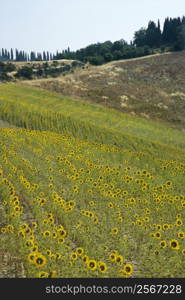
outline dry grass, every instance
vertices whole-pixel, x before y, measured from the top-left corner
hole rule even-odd
[[[89,66],[88,68],[74,71],[74,73],[59,77],[55,79],[43,79],[24,82],[26,84],[53,91],[60,93],[66,96],[70,96],[83,99],[120,110],[126,112],[153,119],[168,123],[172,126],[183,130],[185,127],[185,118],[184,114],[185,110],[184,98],[185,90],[185,65],[181,63],[185,60],[185,51],[181,52],[160,54],[128,60],[115,61],[101,66]],[[122,102],[122,96],[128,97],[127,101]]]

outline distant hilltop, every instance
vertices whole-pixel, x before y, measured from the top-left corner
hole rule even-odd
[[[153,21],[149,21],[147,28],[143,27],[134,33],[134,39],[129,43],[122,39],[114,42],[108,41],[101,43],[97,43],[89,45],[86,47],[72,52],[69,47],[61,52],[51,53],[47,51],[39,52],[32,51],[28,53],[22,50],[8,50],[3,48],[0,52],[0,61],[45,61],[65,59],[76,60],[95,65],[100,65],[115,60],[126,59],[149,55],[159,52],[178,51],[185,50],[185,17],[170,18],[166,17],[162,30],[159,19],[157,24]]]

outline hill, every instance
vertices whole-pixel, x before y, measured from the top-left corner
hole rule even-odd
[[[184,277],[185,234],[184,223],[185,192],[184,181],[185,168],[184,133],[157,123],[84,101],[37,89],[11,84],[0,84],[0,91],[0,126],[8,128],[0,128],[0,210],[1,214],[0,225],[0,277],[114,277]]]
[[[56,60],[50,61],[44,61],[10,62],[1,62],[0,60],[0,82],[9,82],[7,81],[13,82],[26,79],[28,80],[42,78],[53,78],[61,75],[66,75],[66,74],[74,72],[74,70],[82,68],[85,68],[85,64],[82,62],[74,60],[66,59]]]
[[[73,73],[53,79],[44,79],[26,82],[26,84],[57,92],[63,95],[83,99],[125,112],[146,118],[163,122],[175,128],[185,130],[185,116],[184,112],[185,90],[184,86],[185,78],[185,67],[183,63],[185,56],[185,51],[160,54],[134,59],[115,61],[99,66],[90,66],[83,70],[78,70]]]

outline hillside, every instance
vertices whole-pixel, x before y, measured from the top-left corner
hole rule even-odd
[[[135,59],[115,61],[98,67],[90,66],[86,69],[78,70],[71,74],[53,79],[44,79],[26,82],[26,84],[57,92],[63,95],[82,99],[86,100],[119,110],[123,112],[127,112],[133,115],[141,116],[147,119],[157,120],[168,124],[173,127],[183,130],[185,129],[185,77],[185,64],[183,63],[185,59],[185,51],[160,54]]]
[[[78,69],[85,68],[85,64],[82,62],[75,60],[66,59],[56,60],[50,61],[33,61],[21,62],[23,61],[17,62],[1,62],[0,60],[0,82],[14,82],[27,79],[27,80],[45,78],[52,78],[74,72],[74,70]]]
[[[80,277],[184,277],[185,233],[184,223],[185,215],[185,189],[184,185],[185,163],[185,142],[184,133],[153,121],[147,120],[95,104],[46,91],[14,84],[0,84],[0,93],[0,176],[0,277],[57,277],[61,278]]]

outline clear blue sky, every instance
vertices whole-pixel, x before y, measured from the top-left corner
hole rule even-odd
[[[61,51],[69,46],[72,51],[86,46],[92,43],[101,42],[108,40],[115,41],[122,38],[129,42],[134,37],[134,32],[144,26],[147,26],[149,20],[155,21],[159,18],[162,25],[166,16],[176,17],[185,15],[185,0],[0,0],[0,48],[15,48],[28,51],[32,50],[37,51],[47,50],[53,52],[57,50]]]

